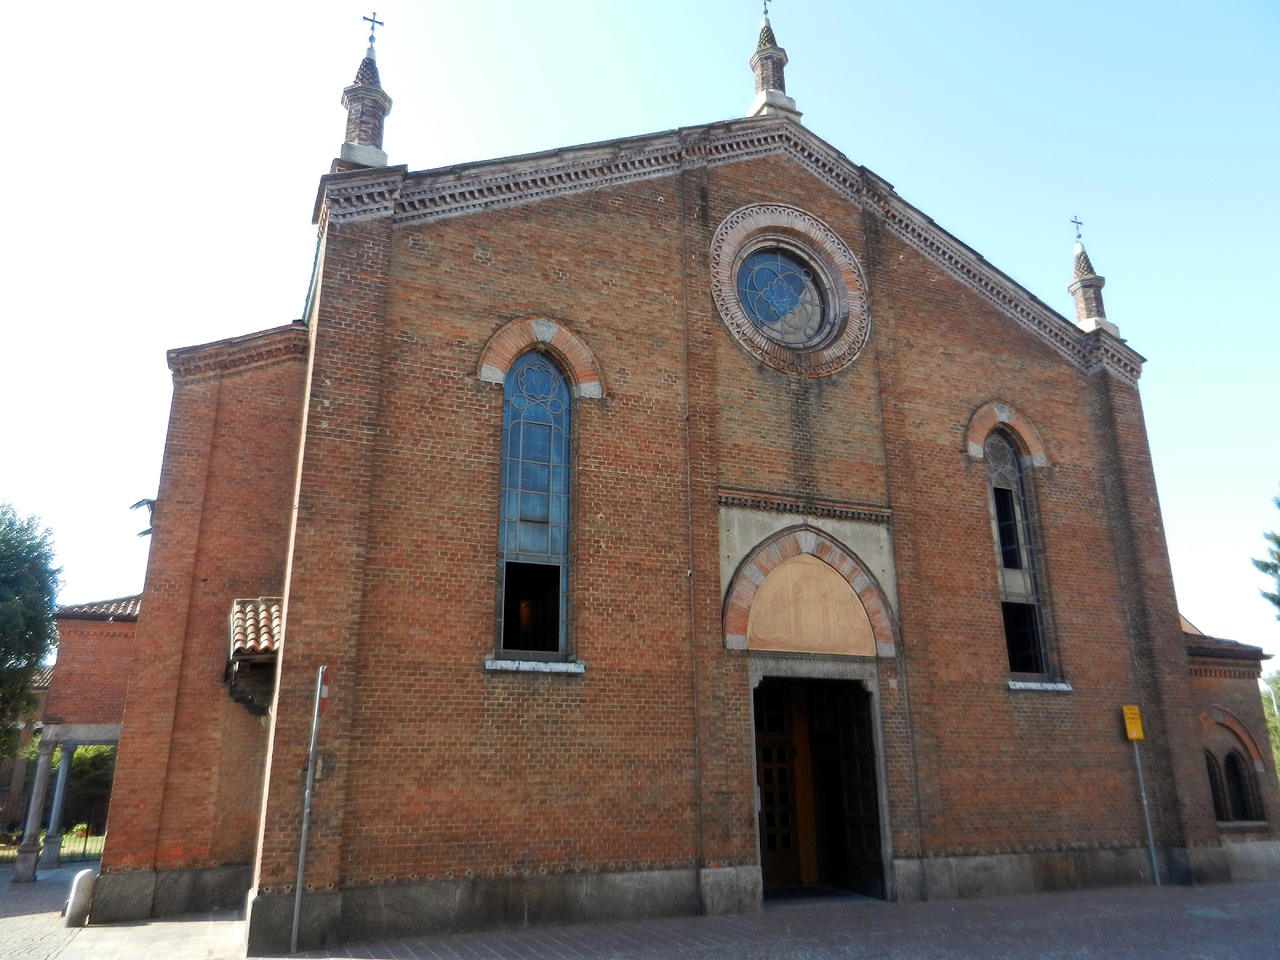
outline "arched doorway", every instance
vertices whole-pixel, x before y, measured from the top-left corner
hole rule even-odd
[[[893,655],[895,636],[888,604],[875,581],[851,552],[818,530],[808,527],[785,530],[756,547],[739,567],[726,597],[726,644],[746,648],[751,659],[760,863],[766,898],[846,891],[879,897],[886,896],[887,834],[876,692],[878,688],[877,654]]]

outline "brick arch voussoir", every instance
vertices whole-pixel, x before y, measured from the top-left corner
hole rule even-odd
[[[1032,422],[1009,403],[997,400],[988,402],[977,408],[972,415],[966,430],[966,450],[969,456],[977,460],[984,460],[984,444],[991,431],[1001,427],[1018,436],[1033,467],[1043,467],[1048,465],[1047,451],[1039,432]]]
[[[541,316],[527,316],[508,321],[493,334],[483,348],[477,363],[476,375],[481,381],[500,384],[504,382],[507,372],[519,357],[533,349],[548,353],[561,365],[571,382],[571,391],[575,397],[598,399],[604,397],[604,385],[600,366],[593,353],[584,341],[561,323]]]
[[[1262,761],[1262,753],[1254,737],[1241,721],[1232,713],[1224,708],[1217,706],[1201,714],[1200,721],[1203,729],[1207,730],[1214,724],[1224,727],[1230,731],[1242,745],[1248,754],[1251,761],[1256,768]]]
[[[795,526],[779,531],[757,545],[740,563],[732,578],[724,603],[722,618],[726,647],[730,649],[747,649],[747,627],[751,606],[757,593],[770,572],[788,559],[803,554],[811,555],[827,564],[849,584],[866,611],[878,649],[896,649],[898,634],[897,622],[878,583],[852,551],[825,532],[809,526]]]

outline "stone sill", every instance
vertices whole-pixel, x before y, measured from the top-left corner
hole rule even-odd
[[[1265,834],[1270,832],[1270,824],[1266,821],[1218,821],[1217,825],[1220,831],[1225,834],[1245,834],[1260,833]]]
[[[499,659],[487,659],[484,666],[486,671],[493,672],[512,672],[554,674],[580,675],[585,673],[585,664],[577,662]]]
[[[1009,680],[1008,685],[1009,690],[1023,690],[1057,692],[1073,692],[1073,688],[1069,683],[1063,682],[1033,681]]]

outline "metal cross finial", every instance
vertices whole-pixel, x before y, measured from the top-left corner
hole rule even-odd
[[[375,43],[375,38],[374,33],[377,26],[386,24],[382,21],[377,20],[376,10],[371,16],[363,17],[362,19],[371,23],[369,42],[371,46]]]
[[[1076,228],[1076,239],[1078,242],[1081,238],[1081,232],[1082,222],[1076,215],[1070,222],[1074,224]]]

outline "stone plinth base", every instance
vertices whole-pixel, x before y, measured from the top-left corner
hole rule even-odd
[[[329,948],[339,942],[366,941],[482,929],[690,915],[704,911],[719,913],[760,909],[760,872],[755,866],[698,871],[692,869],[621,873],[573,874],[551,877],[499,879],[458,879],[352,888],[304,895],[299,931],[299,949]],[[293,894],[250,895],[247,910],[247,956],[277,955],[289,949],[294,903]]]
[[[904,901],[953,899],[1145,884],[1152,883],[1150,856],[1146,848],[1026,853],[974,856],[895,859],[896,882],[895,899]],[[1224,882],[1232,878],[1226,854],[1221,848],[1178,849],[1158,850],[1162,883],[1184,884]]]
[[[187,913],[240,908],[252,883],[252,866],[245,864],[186,870],[142,870],[101,874],[96,880],[89,912],[89,921],[92,925],[178,915]]]

